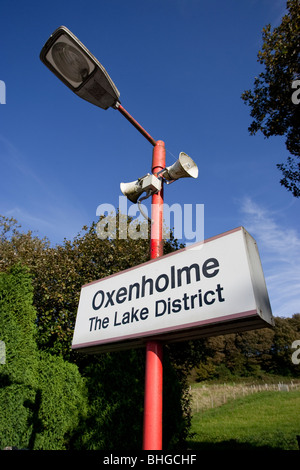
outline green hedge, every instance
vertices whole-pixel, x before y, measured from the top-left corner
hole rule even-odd
[[[0,364],[0,450],[9,445],[24,449],[36,449],[59,450],[67,448],[70,437],[78,425],[80,418],[86,414],[86,389],[84,381],[75,365],[64,361],[61,357],[52,355],[38,350],[36,342],[36,312],[32,305],[32,290],[31,281],[26,269],[17,265],[7,273],[0,273],[0,339],[5,342],[6,355],[4,364]]]

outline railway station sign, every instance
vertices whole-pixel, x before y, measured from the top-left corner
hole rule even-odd
[[[82,286],[73,338],[72,349],[92,353],[126,349],[143,346],[150,339],[172,342],[265,327],[274,325],[265,281],[256,242],[242,226],[194,245],[99,280]]]

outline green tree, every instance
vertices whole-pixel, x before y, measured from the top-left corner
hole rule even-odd
[[[238,348],[244,359],[243,366],[243,375],[255,376],[259,375],[264,371],[269,371],[272,367],[272,343],[274,336],[274,329],[264,328],[262,329],[252,330],[244,332],[238,335]]]
[[[203,341],[205,343],[200,345],[202,352],[206,351],[194,370],[193,373],[197,380],[207,380],[216,378],[226,380],[235,377],[233,376],[245,377],[249,376],[259,378],[265,373],[278,374],[297,377],[299,376],[299,365],[293,364],[292,359],[293,350],[292,345],[294,341],[300,339],[300,314],[295,314],[291,317],[283,318],[279,317],[275,317],[275,328],[265,328],[207,338]]]
[[[272,31],[270,24],[263,28],[262,36],[263,40],[262,48],[258,53],[258,62],[264,66],[264,71],[255,77],[253,90],[247,90],[242,95],[242,99],[252,109],[250,114],[253,120],[249,128],[251,136],[259,131],[267,138],[271,136],[285,136],[286,147],[289,153],[286,164],[277,164],[283,175],[280,183],[296,197],[300,197],[300,107],[299,100],[292,99],[292,95],[296,93],[294,86],[300,85],[300,41],[300,0],[287,0],[287,13],[282,19],[281,24]]]
[[[275,325],[272,349],[271,349],[273,361],[273,372],[285,375],[300,375],[299,366],[292,363],[292,355],[293,353],[292,344],[295,340],[299,340],[300,326],[300,314],[296,314],[289,318],[275,317]]]
[[[30,277],[25,267],[16,265],[6,273],[0,271],[0,339],[5,342],[6,350],[5,364],[0,364],[0,448],[7,446],[30,449],[62,449],[67,448],[69,437],[78,424],[81,415],[85,413],[86,391],[84,382],[80,375],[76,366],[68,363],[59,357],[51,356],[47,353],[38,350],[36,340],[36,312],[32,304],[33,298],[33,290]]]
[[[37,350],[34,338],[34,328],[35,312],[32,306],[32,289],[29,278],[23,268],[16,267],[8,274],[0,273],[0,339],[5,342],[6,350],[5,364],[0,365],[0,448],[7,446],[15,446],[27,449],[32,431],[28,423],[32,421],[33,413],[27,404],[35,401],[36,391],[38,387],[37,368]]]

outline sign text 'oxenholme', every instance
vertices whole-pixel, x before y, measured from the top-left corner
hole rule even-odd
[[[240,227],[231,231],[163,257],[86,285],[82,287],[73,340],[73,348],[89,352],[122,349],[139,346],[151,337],[165,341],[172,341],[196,338],[204,335],[217,334],[224,334],[228,332],[267,326],[272,323],[272,314],[256,243],[244,228]]]

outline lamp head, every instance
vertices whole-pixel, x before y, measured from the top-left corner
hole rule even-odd
[[[43,63],[66,85],[76,94],[80,97],[103,109],[107,109],[119,102],[120,93],[113,82],[105,69],[89,51],[68,28],[61,26],[55,30],[43,47],[40,54],[40,58]]]

